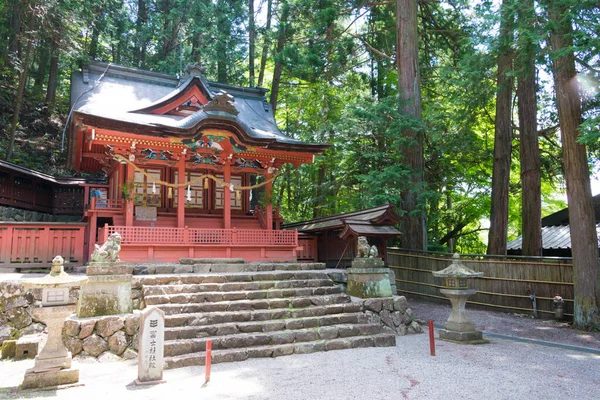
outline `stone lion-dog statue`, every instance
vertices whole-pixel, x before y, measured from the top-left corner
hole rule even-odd
[[[109,236],[106,242],[101,246],[95,243],[95,249],[90,257],[93,262],[120,262],[119,255],[121,248],[121,243],[122,239],[120,234],[117,231]]]
[[[378,256],[378,251],[376,245],[369,246],[366,236],[358,236],[358,251],[357,258],[374,258]]]

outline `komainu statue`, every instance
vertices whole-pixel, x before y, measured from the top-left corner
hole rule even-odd
[[[109,236],[106,242],[102,246],[96,245],[91,257],[91,262],[120,262],[119,255],[121,248],[121,236],[117,231]]]
[[[367,239],[365,236],[359,236],[358,239],[358,251],[357,258],[374,258],[378,256],[378,251],[376,247],[377,246],[369,246]]]

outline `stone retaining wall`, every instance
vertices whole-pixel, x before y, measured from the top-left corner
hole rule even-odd
[[[402,336],[407,334],[422,333],[423,331],[419,320],[417,320],[412,311],[408,306],[407,299],[403,296],[394,296],[386,298],[376,298],[362,299],[364,310],[368,316],[371,323],[379,323],[390,329],[395,333]]]
[[[13,222],[77,222],[81,221],[81,215],[57,215],[29,210],[25,210],[13,207],[4,206],[0,206],[0,221]]]
[[[63,342],[73,356],[78,355],[96,357],[101,361],[119,356],[125,359],[137,358],[138,342],[139,312],[134,312],[134,314],[107,316],[79,319],[73,316],[66,320],[63,330]]]

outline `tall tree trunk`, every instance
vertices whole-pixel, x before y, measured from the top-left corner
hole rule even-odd
[[[42,40],[40,45],[38,49],[38,66],[35,77],[34,86],[36,89],[41,90],[42,87],[45,80],[46,68],[48,63],[49,53],[47,44],[48,44],[46,40]]]
[[[12,67],[14,58],[21,59],[21,47],[19,39],[19,36],[21,32],[21,15],[22,5],[20,0],[14,0],[13,2],[11,18],[10,31],[8,46],[5,53],[4,58],[4,62],[5,66]]]
[[[487,254],[506,255],[508,222],[509,182],[510,178],[512,131],[512,97],[514,81],[511,74],[513,58],[511,47],[514,24],[514,15],[512,11],[512,0],[503,0],[501,7],[500,46],[498,60],[496,107],[495,125],[494,156],[492,179],[491,206],[489,238]]]
[[[60,30],[58,30],[55,36],[52,40],[51,45],[51,50],[50,67],[48,79],[48,83],[46,95],[45,103],[48,109],[48,115],[51,115],[54,109],[55,105],[55,101],[56,95],[58,74],[59,60],[59,53],[60,49],[59,45],[60,35]]]
[[[286,0],[282,0],[281,5],[281,13],[278,30],[278,37],[275,58],[275,65],[271,89],[270,100],[274,115],[276,111],[281,77],[283,70],[283,64],[281,58],[287,39],[287,29],[289,13],[289,8]]]
[[[248,14],[249,24],[249,77],[249,87],[255,87],[255,70],[254,66],[255,52],[255,31],[254,8],[254,0],[248,0],[248,6],[249,10]]]
[[[146,54],[147,40],[146,33],[148,18],[148,14],[146,2],[148,0],[138,0],[138,5],[136,25],[136,33],[137,37],[135,51],[135,57],[134,64],[139,68],[145,68],[146,60]]]
[[[267,0],[267,11],[265,32],[262,37],[263,41],[262,53],[261,58],[259,74],[258,79],[258,85],[260,88],[263,84],[266,65],[267,60],[268,56],[268,50],[271,44],[269,34],[270,36],[272,13],[272,0]]]
[[[217,46],[217,81],[223,83],[227,83],[228,78],[227,67],[229,62],[227,54],[228,48],[228,39],[230,30],[230,26],[228,20],[226,10],[228,6],[224,0],[217,0],[217,26],[218,38],[216,48]]]
[[[95,60],[97,56],[98,52],[98,48],[100,32],[100,21],[98,17],[97,20],[94,21],[94,25],[92,31],[92,38],[91,36],[89,55],[91,59]]]
[[[541,189],[540,166],[540,155],[537,130],[537,115],[535,61],[536,48],[533,39],[534,35],[535,13],[533,0],[520,0],[519,5],[518,23],[519,37],[519,44],[517,84],[518,107],[520,136],[520,160],[522,191],[522,254],[528,256],[542,256],[541,218]]]
[[[398,72],[399,105],[401,113],[417,119],[422,119],[422,109],[420,87],[420,77],[418,63],[417,7],[416,0],[397,0],[396,7],[396,27],[397,31],[396,60]],[[412,186],[402,192],[404,215],[402,219],[402,239],[403,247],[410,249],[425,250],[427,247],[423,208],[418,204],[418,195],[421,191],[424,183],[423,174],[423,137],[420,131],[413,129],[405,129],[402,134],[405,139],[405,144],[402,150],[403,162],[411,171],[410,182]]]
[[[24,58],[21,62],[21,72],[19,75],[18,85],[13,108],[14,111],[9,130],[9,143],[6,156],[6,161],[10,161],[12,158],[14,147],[16,132],[16,128],[20,118],[20,112],[29,70],[29,62],[33,39],[28,37]],[[32,29],[35,18],[35,13],[31,12],[27,30]]]
[[[580,329],[600,329],[600,281],[598,255],[598,240],[596,231],[588,167],[585,146],[577,142],[579,127],[582,122],[581,104],[577,84],[573,46],[571,19],[566,17],[569,10],[558,2],[548,0],[549,21],[552,25],[550,36],[553,60],[556,101],[558,111],[566,181],[574,280],[574,326]]]

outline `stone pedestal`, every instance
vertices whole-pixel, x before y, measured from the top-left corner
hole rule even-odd
[[[133,267],[125,263],[97,262],[90,262],[86,269],[89,280],[87,284],[82,286],[77,309],[77,317],[83,318],[99,316],[125,314],[133,312],[133,302],[131,296],[131,283]]]
[[[472,289],[455,290],[451,289],[440,289],[440,292],[450,299],[452,306],[452,311],[445,325],[445,329],[439,330],[439,335],[440,339],[466,343],[488,343],[488,341],[483,339],[482,332],[477,330],[475,326],[466,313],[465,306],[469,296],[476,293],[476,290]]]
[[[382,268],[384,264],[380,258],[356,258],[352,263],[352,267],[347,270],[347,294],[353,296],[364,298],[370,298],[391,297],[393,294],[390,279],[389,268]]]
[[[74,383],[78,382],[79,378],[79,371],[76,369],[71,369],[71,353],[67,350],[62,341],[62,330],[65,319],[75,311],[75,305],[64,305],[60,306],[43,307],[34,309],[34,315],[48,326],[48,337],[45,346],[36,357],[34,367],[28,370],[27,369],[21,389],[41,388]]]

